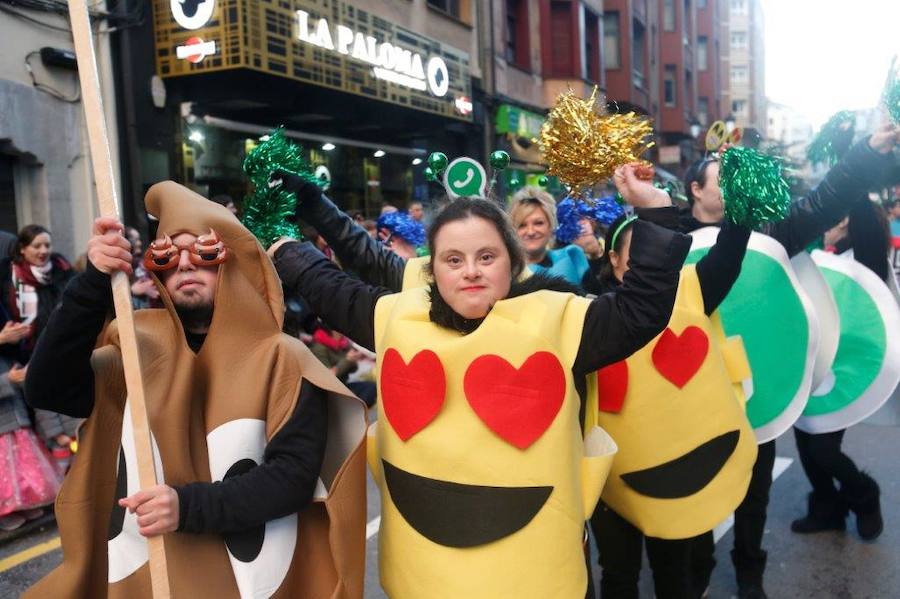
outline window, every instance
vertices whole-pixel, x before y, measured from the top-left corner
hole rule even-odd
[[[676,65],[665,65],[664,86],[664,104],[670,107],[676,105],[677,100]]]
[[[427,0],[427,4],[431,7],[441,11],[455,18],[466,22],[470,21],[470,9],[469,4],[470,0]]]
[[[560,77],[569,77],[574,76],[572,44],[573,39],[572,30],[572,2],[552,1],[550,5],[551,49],[551,55],[550,74]]]
[[[700,9],[706,9],[707,7],[707,0],[697,0],[697,8]]]
[[[632,20],[632,36],[633,40],[632,47],[632,66],[633,82],[636,87],[641,88],[645,88],[645,57],[646,31],[644,25],[636,19]]]
[[[0,230],[15,232],[19,230],[17,222],[14,179],[14,159],[7,155],[0,154]]]
[[[586,10],[584,16],[584,52],[585,78],[598,84],[601,78],[600,57],[599,52],[600,30],[600,23],[598,15],[592,12]]]
[[[621,68],[620,40],[619,13],[614,11],[604,13],[603,18],[604,50],[604,63],[606,68]]]
[[[747,47],[747,32],[743,31],[733,31],[730,36],[731,42],[731,47],[734,49],[741,49]]]
[[[506,53],[505,57],[507,61],[529,71],[531,64],[530,55],[529,32],[527,0],[506,0]]]
[[[745,66],[733,66],[731,69],[731,83],[735,84],[748,83],[748,68]]]
[[[731,8],[731,13],[735,15],[744,15],[748,14],[748,7],[747,0],[731,0],[730,6]]]
[[[747,107],[747,100],[733,100],[732,103],[732,112],[738,115],[742,115],[746,113]]]
[[[676,18],[675,11],[675,0],[664,0],[663,15],[663,27],[664,31],[675,31],[675,22]]]
[[[685,68],[684,70],[685,76],[684,109],[688,113],[693,107],[693,99],[695,96],[695,91],[693,82],[692,73],[689,69]]]
[[[698,100],[698,108],[697,112],[698,120],[703,127],[707,126],[709,122],[709,101],[708,97],[700,97]]]
[[[708,38],[705,36],[698,36],[697,55],[697,67],[699,71],[706,71],[708,67]]]

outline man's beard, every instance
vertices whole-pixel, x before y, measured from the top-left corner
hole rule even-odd
[[[206,328],[210,326],[213,314],[213,304],[210,302],[180,302],[173,305],[185,329]]]

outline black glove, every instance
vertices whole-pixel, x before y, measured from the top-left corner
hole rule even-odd
[[[322,193],[321,187],[295,174],[280,169],[276,169],[270,174],[269,181],[269,187],[276,187],[281,186],[284,190],[295,193],[298,205],[305,203],[314,202],[320,200]]]

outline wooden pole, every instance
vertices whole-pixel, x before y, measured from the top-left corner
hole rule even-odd
[[[86,0],[69,0],[69,11],[76,53],[92,163],[101,215],[119,218],[119,212],[98,72],[93,44],[93,38]],[[118,329],[137,460],[140,487],[145,490],[157,484],[134,321],[129,279],[124,272],[114,272],[111,281]],[[152,593],[153,599],[168,599],[170,592],[163,536],[159,535],[147,539]]]

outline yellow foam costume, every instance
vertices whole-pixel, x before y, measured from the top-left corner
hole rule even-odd
[[[597,427],[583,439],[579,419],[580,403],[571,374],[589,301],[569,294],[541,291],[497,302],[477,331],[465,336],[430,322],[427,289],[420,287],[382,298],[376,306],[375,327],[379,369],[378,420],[370,437],[369,459],[383,498],[379,555],[382,586],[391,598],[583,598],[587,583],[582,544],[584,520],[592,513],[610,466],[616,444]]]
[[[717,312],[707,318],[696,268],[689,266],[682,270],[675,306],[667,330],[626,360],[601,369],[594,384],[598,385],[597,421],[613,438],[620,447],[602,495],[603,501],[649,536],[670,539],[689,538],[709,531],[726,518],[745,497],[758,447],[746,416],[742,382],[750,377],[749,365],[740,338],[726,338]]]

